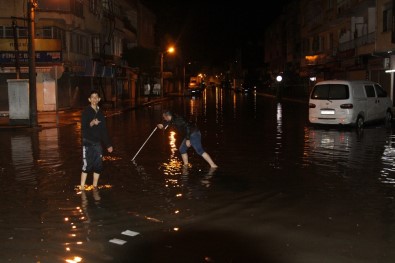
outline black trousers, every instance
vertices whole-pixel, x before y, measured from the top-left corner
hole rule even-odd
[[[92,144],[88,145],[84,145],[82,149],[83,151],[83,162],[82,171],[88,173],[92,172],[100,174],[103,170],[103,163],[102,158],[103,150],[101,144]]]

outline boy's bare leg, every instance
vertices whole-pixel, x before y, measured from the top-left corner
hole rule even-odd
[[[80,189],[80,190],[84,190],[85,188],[85,184],[87,176],[87,173],[86,172],[82,172],[81,174]]]
[[[181,155],[182,159],[184,164],[184,166],[188,166],[188,154],[186,153],[182,154]]]
[[[97,173],[93,173],[93,187],[97,187],[98,181],[100,176],[101,175]]]
[[[208,162],[211,167],[212,168],[216,168],[218,167],[213,161],[208,153],[204,152],[202,155],[203,158]]]

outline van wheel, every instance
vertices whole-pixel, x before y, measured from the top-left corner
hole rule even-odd
[[[364,118],[362,116],[358,116],[356,123],[356,128],[358,129],[362,129],[364,125]]]
[[[385,120],[385,124],[387,127],[391,126],[393,115],[391,111],[387,111],[386,113]]]

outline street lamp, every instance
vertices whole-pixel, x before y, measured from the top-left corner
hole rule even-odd
[[[281,98],[282,94],[281,95],[282,91],[282,87],[281,83],[283,80],[283,79],[282,75],[278,75],[276,78],[277,84],[278,82],[277,87],[276,96],[277,98]]]
[[[29,66],[29,89],[30,121],[30,125],[35,128],[38,124],[37,119],[37,105],[36,82],[36,74],[35,51],[35,46],[34,42],[35,34],[35,9],[37,6],[36,0],[27,0],[28,22],[28,44]]]
[[[160,81],[161,97],[165,96],[164,95],[164,87],[163,74],[163,70],[164,54],[171,53],[173,53],[175,51],[174,47],[169,47],[167,50],[160,53]]]

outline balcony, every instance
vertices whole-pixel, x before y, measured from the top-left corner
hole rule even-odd
[[[371,44],[375,42],[375,32],[368,34],[357,38],[350,41],[344,42],[345,43],[340,43],[338,49],[340,51],[345,51],[360,47],[366,45]]]

